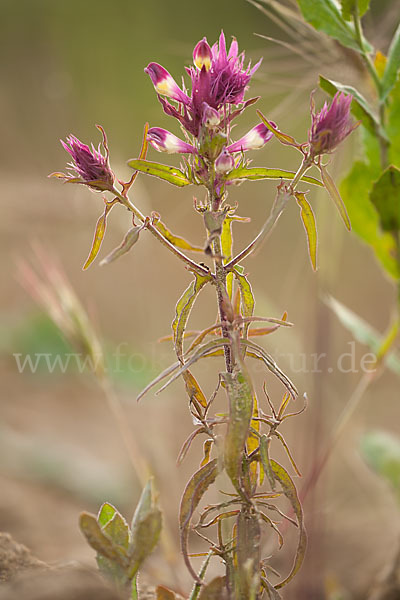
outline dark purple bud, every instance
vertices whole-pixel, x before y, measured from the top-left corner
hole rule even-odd
[[[97,151],[92,143],[90,147],[71,134],[66,141],[60,140],[64,148],[72,156],[72,162],[68,165],[72,175],[59,175],[67,181],[79,183],[83,183],[94,189],[105,191],[108,190],[112,192],[115,176],[109,165],[107,142],[105,134],[101,127],[99,127],[103,134],[103,143],[105,150],[105,156],[101,153],[100,144]]]
[[[313,99],[311,101],[311,109],[312,123],[309,132],[309,140],[311,156],[313,157],[332,152],[336,147],[340,143],[357,127],[359,123],[353,123],[350,116],[350,110],[352,99],[351,95],[346,96],[343,92],[337,92],[334,97],[330,105],[326,102],[319,113],[315,113]]]

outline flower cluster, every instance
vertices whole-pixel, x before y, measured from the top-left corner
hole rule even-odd
[[[148,139],[156,150],[171,153],[201,154],[216,161],[217,167],[224,170],[234,166],[232,154],[262,147],[273,135],[263,123],[258,125],[236,142],[228,144],[229,127],[231,120],[257,99],[244,101],[244,96],[251,78],[260,65],[261,60],[254,66],[244,64],[244,53],[239,54],[237,42],[234,38],[228,51],[223,31],[219,40],[211,48],[205,38],[198,42],[193,51],[193,65],[185,69],[191,80],[191,91],[190,95],[185,89],[181,89],[167,70],[157,63],[151,62],[144,71],[150,76],[166,115],[175,117],[193,140],[192,144],[185,142],[166,130],[156,127],[149,130]],[[241,106],[236,111],[231,110],[233,106]]]

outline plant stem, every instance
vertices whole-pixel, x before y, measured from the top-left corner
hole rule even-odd
[[[188,257],[166,239],[158,229],[150,222],[146,224],[146,229],[148,229],[152,235],[158,239],[165,247],[181,260],[192,270],[204,276],[209,274],[208,270],[197,263]],[[115,187],[113,192],[125,207],[132,212],[137,219],[143,223],[146,222],[146,218],[140,210],[132,203],[128,197],[124,197]]]
[[[138,597],[137,580],[137,575],[132,579],[131,594],[131,600],[138,600],[139,596]]]
[[[289,186],[279,186],[270,214],[262,229],[256,237],[250,244],[228,263],[224,267],[226,272],[231,271],[235,265],[252,253],[257,246],[268,237],[286,207],[288,202],[301,178],[312,165],[311,159],[304,157],[303,161]]]
[[[353,19],[357,41],[359,46],[360,52],[365,64],[367,69],[371,76],[373,80],[379,96],[381,92],[381,82],[378,75],[375,67],[369,55],[364,46],[363,40],[362,29],[361,21],[359,15],[357,1],[355,7],[353,14]]]

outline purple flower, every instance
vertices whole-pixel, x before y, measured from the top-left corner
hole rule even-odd
[[[85,184],[92,188],[103,191],[108,190],[112,191],[115,177],[109,165],[109,154],[107,145],[107,141],[104,130],[98,126],[103,135],[103,145],[105,149],[105,155],[102,154],[99,143],[97,151],[92,143],[90,147],[71,134],[66,141],[60,140],[64,148],[71,156],[73,160],[67,165],[72,174],[55,174],[68,182]]]
[[[248,133],[237,141],[227,147],[227,151],[231,153],[239,152],[243,152],[249,150],[258,149],[262,147],[273,137],[273,133],[262,123],[260,123],[249,131]]]
[[[353,123],[350,117],[350,108],[352,100],[352,95],[347,96],[341,92],[337,92],[334,97],[330,106],[326,102],[319,113],[315,113],[313,99],[311,102],[311,109],[312,123],[309,132],[309,140],[311,156],[313,157],[332,152],[336,147],[340,143],[357,127],[359,123]]]
[[[166,69],[157,63],[151,63],[146,67],[145,72],[149,75],[156,90],[160,95],[164,95],[178,102],[188,104],[190,101],[189,97],[180,89],[173,78]]]
[[[194,147],[180,139],[170,132],[161,128],[156,127],[149,129],[147,134],[147,138],[153,147],[158,151],[170,153],[195,153],[196,151]]]
[[[215,127],[214,123],[221,122],[226,116],[226,110],[231,105],[238,105],[244,102],[244,95],[252,76],[262,62],[260,60],[252,69],[250,64],[244,67],[244,53],[239,54],[237,40],[233,40],[228,52],[224,35],[222,31],[218,42],[210,48],[205,37],[196,45],[193,55],[195,65],[185,69],[191,78],[192,88],[190,97],[178,87],[171,75],[162,67],[156,63],[150,63],[145,70],[150,76],[158,94],[165,113],[178,119],[187,131],[196,137],[200,135],[201,128],[207,125],[207,118],[205,114],[205,105],[214,110],[211,128]],[[163,95],[179,103],[177,107],[173,105]]]
[[[222,151],[218,157],[215,162],[215,169],[218,174],[224,174],[230,171],[234,168],[235,164],[233,157],[232,157],[225,147]]]

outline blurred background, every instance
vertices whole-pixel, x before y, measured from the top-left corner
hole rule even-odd
[[[1,220],[1,295],[0,530],[9,532],[44,561],[94,563],[93,554],[77,528],[80,510],[96,511],[101,502],[108,499],[130,518],[140,492],[140,480],[132,465],[104,393],[90,375],[73,366],[49,369],[44,359],[34,368],[17,368],[24,356],[71,354],[71,346],[18,281],[18,262],[33,260],[39,243],[48,257],[56,257],[88,314],[111,359],[110,375],[138,453],[154,472],[171,539],[148,563],[144,577],[187,593],[191,583],[178,553],[177,516],[179,499],[189,476],[201,459],[201,443],[197,440],[182,467],[175,464],[179,448],[193,427],[180,380],[157,397],[150,393],[137,405],[135,396],[150,379],[174,360],[170,344],[156,341],[169,333],[176,301],[191,280],[188,273],[146,233],[130,254],[109,267],[81,269],[90,249],[95,223],[102,211],[102,197],[79,186],[64,186],[46,176],[53,171],[63,171],[68,158],[58,140],[72,133],[85,142],[101,140],[94,124],[100,123],[108,134],[112,167],[121,180],[131,176],[125,161],[138,155],[145,121],[180,134],[176,124],[164,115],[144,68],[151,60],[163,64],[179,82],[197,41],[205,35],[212,44],[223,28],[228,40],[234,35],[250,60],[264,57],[247,97],[259,95],[258,109],[301,142],[307,139],[310,91],[318,86],[318,73],[355,85],[371,96],[360,63],[326,38],[310,32],[307,44],[298,44],[295,28],[281,27],[267,5],[235,0],[204,0],[200,3],[123,0],[0,0]],[[360,363],[369,348],[355,342],[322,300],[329,293],[383,333],[387,328],[395,296],[393,285],[382,273],[370,250],[346,231],[325,191],[313,190],[309,196],[316,214],[319,234],[319,271],[314,275],[309,263],[307,245],[296,205],[289,207],[263,249],[245,263],[256,298],[258,314],[280,317],[285,309],[295,326],[268,337],[262,342],[309,400],[307,412],[285,425],[284,434],[304,475],[308,475],[363,374]],[[368,389],[304,507],[310,540],[303,571],[285,592],[285,598],[361,598],[391,554],[398,536],[398,508],[388,487],[367,468],[359,453],[359,438],[372,427],[398,432],[398,377],[388,369]],[[194,210],[191,188],[177,189],[152,178],[138,177],[131,194],[145,215],[155,209],[172,230],[200,246],[204,243],[203,226]],[[242,248],[259,231],[272,203],[275,183],[253,182],[232,189],[230,201],[239,204],[238,214],[251,217],[251,223],[234,225],[236,249]],[[367,35],[384,53],[396,25],[397,1],[374,2],[365,24]],[[297,170],[299,155],[274,140],[252,156],[254,165]],[[111,213],[101,256],[119,244],[130,224],[127,212],[118,207]],[[206,290],[192,313],[190,329],[203,329],[216,319],[212,290]],[[339,181],[359,144],[357,132],[347,140],[329,164],[332,175]],[[195,370],[209,395],[214,390],[220,365],[210,360]],[[253,106],[236,125],[237,138],[259,121]],[[294,540],[290,537],[273,564],[284,572]],[[283,390],[267,377],[274,402],[278,403]],[[281,45],[255,34],[281,39]],[[325,96],[317,91],[316,102],[319,107]],[[148,158],[163,161],[153,149]],[[315,354],[323,355],[316,367]]]

